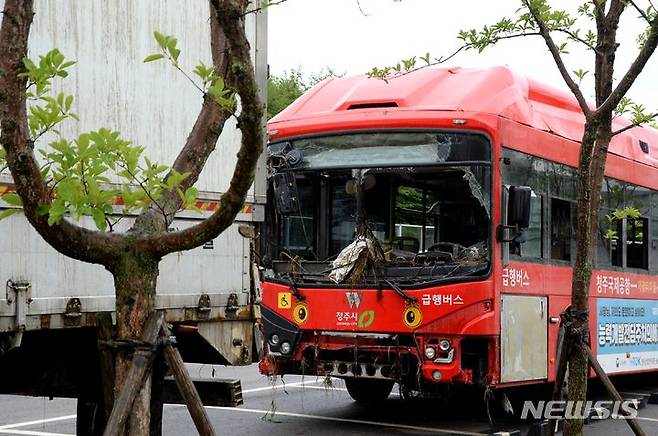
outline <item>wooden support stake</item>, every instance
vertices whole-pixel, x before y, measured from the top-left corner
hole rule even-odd
[[[153,363],[153,367],[151,380],[152,380],[150,407],[150,436],[162,436],[163,404],[163,393],[164,377],[166,369],[163,352],[159,349]]]
[[[123,433],[124,426],[132,408],[135,399],[142,387],[146,379],[151,368],[155,353],[151,350],[145,349],[139,349],[134,352],[131,366],[127,374],[120,392],[115,402],[103,436],[115,436]],[[145,343],[152,344],[155,349],[157,342],[158,336],[163,324],[163,314],[160,312],[155,312],[150,315],[146,323],[141,339]]]
[[[104,420],[106,423],[112,411],[114,400],[115,366],[115,359],[114,354],[110,348],[99,344],[99,360],[101,384],[102,389],[104,412]],[[98,340],[108,342],[112,340],[113,336],[113,324],[111,314],[107,312],[97,313],[96,322]]]
[[[556,357],[556,362],[557,362],[555,383],[553,388],[552,399],[554,401],[558,401],[562,399],[563,388],[567,367],[568,358],[571,345],[566,343],[565,338],[565,329],[562,324],[559,329]],[[554,436],[557,429],[557,419],[549,419],[549,436]]]
[[[164,352],[165,358],[169,366],[173,373],[175,381],[194,422],[198,433],[202,436],[214,436],[215,433],[205,409],[204,408],[198,393],[184,365],[182,358],[177,350],[168,342],[164,347]],[[165,326],[166,338],[169,334]]]
[[[593,355],[589,347],[585,345],[583,345],[587,353],[590,366],[591,366],[604,385],[608,392],[615,401],[622,402],[622,398],[597,360]],[[636,419],[628,417],[625,418],[627,422],[636,436],[646,436],[643,430]]]

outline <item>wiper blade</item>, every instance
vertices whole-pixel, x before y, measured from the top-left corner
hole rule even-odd
[[[306,298],[299,290],[297,286],[297,285],[293,279],[291,274],[288,274],[289,286],[290,289],[297,300],[304,302]]]
[[[408,303],[410,304],[417,303],[417,298],[407,295],[399,286],[387,279],[384,279],[384,282],[390,286],[394,291]]]

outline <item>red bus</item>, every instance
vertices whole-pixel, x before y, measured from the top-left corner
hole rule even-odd
[[[488,69],[424,69],[386,82],[361,76],[326,80],[309,91],[268,123],[268,203],[260,253],[262,300],[260,333],[264,348],[259,370],[266,374],[303,374],[344,378],[349,394],[359,402],[386,399],[396,381],[404,392],[436,393],[452,385],[475,385],[496,388],[554,381],[559,315],[570,303],[571,269],[575,255],[576,171],[584,118],[571,94],[517,74],[502,66]],[[607,373],[658,371],[658,132],[650,128],[633,128],[615,137],[611,143],[602,196],[602,215],[591,288],[591,343],[595,354]],[[615,129],[629,124],[618,118]]]

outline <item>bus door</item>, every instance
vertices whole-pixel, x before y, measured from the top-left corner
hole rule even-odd
[[[502,295],[501,314],[501,383],[543,379],[547,379],[548,315],[547,297],[526,296],[506,294]]]

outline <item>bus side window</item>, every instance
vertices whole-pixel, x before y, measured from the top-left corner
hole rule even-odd
[[[623,264],[621,240],[622,228],[622,222],[611,220],[612,214],[612,210],[608,209],[601,209],[600,212],[599,228],[597,240],[597,259],[596,264],[603,267],[616,266],[621,267]]]
[[[640,217],[638,218],[626,218],[626,266],[631,268],[648,269],[648,219]]]
[[[510,254],[527,259],[540,259],[544,257],[545,242],[543,240],[546,232],[542,225],[548,217],[543,211],[548,190],[548,181],[546,173],[548,162],[540,158],[509,149],[503,148],[504,161],[501,167],[504,185],[528,186],[532,189],[531,198],[529,227],[523,231],[522,239],[509,243]]]
[[[571,231],[572,227],[571,212],[571,203],[567,201],[551,198],[551,203],[550,207],[551,211],[551,244],[550,249],[551,259],[571,261]]]
[[[650,213],[651,217],[651,223],[649,224],[651,232],[646,232],[652,236],[649,242],[649,268],[654,272],[658,272],[658,192],[653,192],[651,195],[651,209]]]
[[[656,218],[652,218],[649,225],[651,229],[651,238],[649,241],[649,268],[653,272],[658,271],[658,221]]]
[[[531,195],[530,216],[529,227],[524,230],[524,242],[521,243],[516,241],[510,242],[510,253],[525,258],[542,258],[542,197],[533,190]]]

